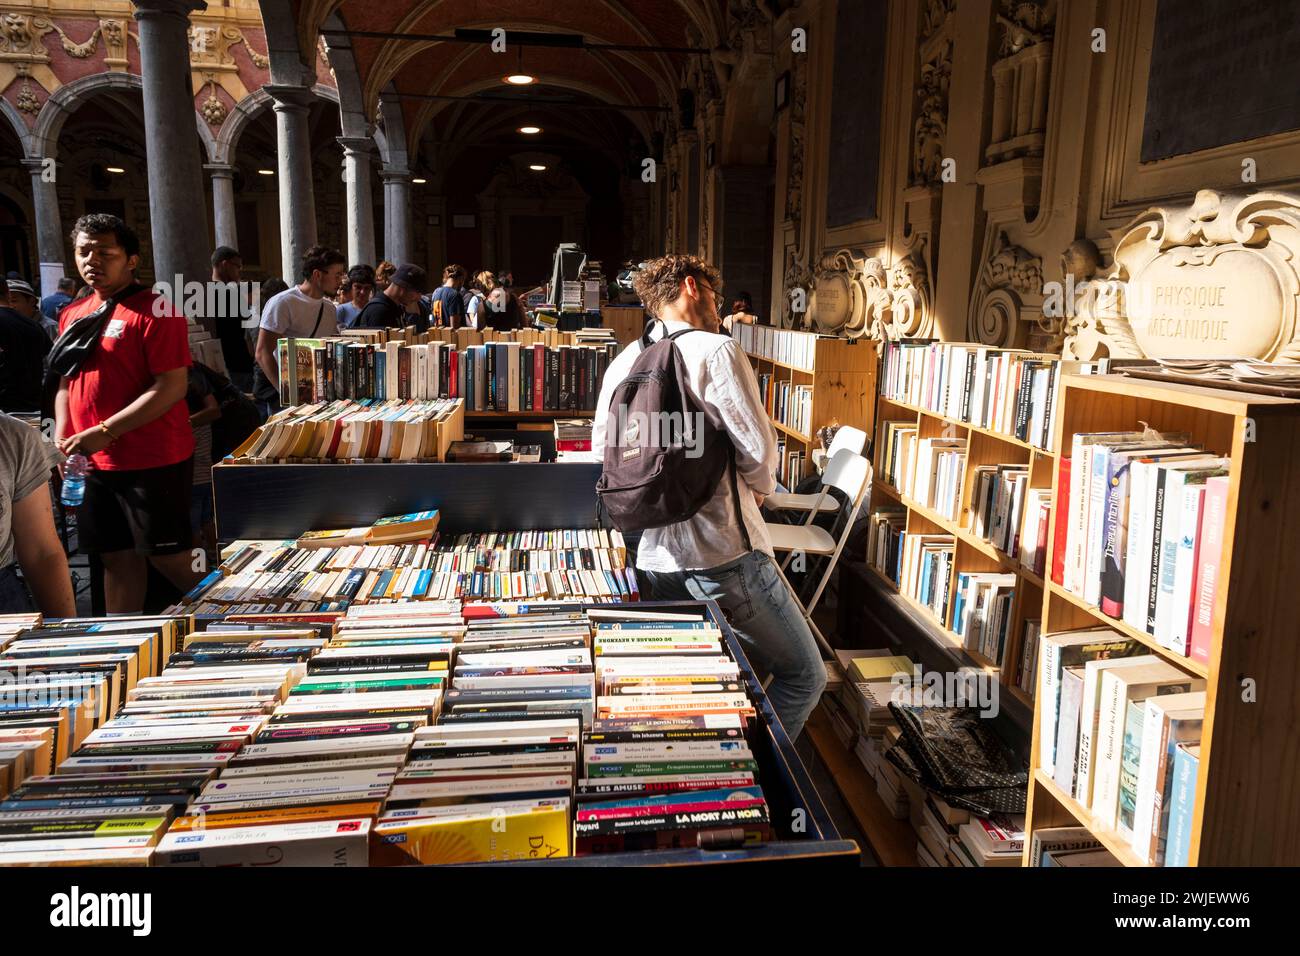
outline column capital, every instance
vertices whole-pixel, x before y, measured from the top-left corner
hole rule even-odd
[[[317,99],[310,87],[302,86],[278,84],[267,84],[262,87],[273,98],[273,109],[278,112],[283,111],[305,111]]]
[[[386,183],[393,182],[397,183],[410,184],[412,177],[412,173],[409,169],[403,168],[394,168],[384,167],[379,173],[381,180]]]
[[[191,13],[204,11],[207,7],[205,0],[132,0],[134,18],[138,21],[144,19],[169,16],[188,21]]]
[[[214,178],[233,179],[236,168],[233,164],[211,163],[209,164],[203,164],[202,168]]]
[[[338,136],[335,141],[344,148],[345,154],[371,158],[375,152],[376,146],[373,139],[367,136]]]

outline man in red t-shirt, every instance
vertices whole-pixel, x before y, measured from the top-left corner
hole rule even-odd
[[[97,346],[72,375],[62,378],[55,405],[56,439],[65,455],[81,453],[92,461],[78,527],[81,550],[101,557],[105,572],[105,602],[108,613],[143,613],[148,561],[183,591],[197,581],[191,550],[190,507],[194,442],[185,399],[190,359],[186,318],[150,289],[135,285],[134,273],[139,263],[139,239],[116,215],[93,214],[80,217],[71,231],[76,264],[92,294],[68,304],[60,314],[60,332],[101,307],[108,298],[119,297],[111,313],[105,317]]]

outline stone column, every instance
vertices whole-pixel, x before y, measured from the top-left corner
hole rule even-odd
[[[223,164],[207,164],[202,168],[210,174],[212,185],[215,241],[217,246],[227,246],[239,249],[236,219],[233,178],[235,169],[233,165]]]
[[[67,275],[64,254],[65,246],[55,179],[57,169],[53,161],[37,157],[22,160],[31,175],[37,250],[40,271],[39,280],[42,297],[56,292],[58,279]]]
[[[409,261],[412,250],[411,233],[411,174],[409,170],[384,168],[380,173],[384,186],[384,211],[385,239],[384,258],[398,265]]]
[[[315,97],[309,88],[301,86],[265,85],[265,89],[272,98],[277,130],[277,161],[282,267],[282,276],[291,286],[302,280],[301,269],[303,255],[316,241],[317,234],[308,110]]]
[[[190,66],[189,13],[207,8],[203,0],[136,0],[134,16],[138,24],[149,195],[154,280],[174,284],[177,276],[202,283],[208,276],[207,230],[195,226],[196,202],[202,211],[202,170]]]
[[[371,167],[373,142],[369,137],[339,137],[338,141],[344,150],[344,178],[346,191],[347,253],[349,266],[362,263],[372,265],[376,263]]]

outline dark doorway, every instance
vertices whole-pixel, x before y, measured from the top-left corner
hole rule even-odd
[[[33,273],[26,219],[21,209],[7,197],[0,196],[0,268],[0,275],[14,271],[29,280],[40,278]]]
[[[527,286],[545,281],[551,270],[553,257],[557,247],[563,240],[582,242],[582,237],[564,237],[563,232],[563,218],[558,216],[512,215],[510,219],[510,245],[508,261],[491,267],[510,269],[518,286]]]

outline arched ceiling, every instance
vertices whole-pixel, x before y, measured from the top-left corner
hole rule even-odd
[[[504,135],[519,124],[513,104],[477,99],[519,91],[502,83],[502,75],[521,70],[537,77],[540,83],[522,90],[536,96],[544,86],[547,96],[565,101],[551,105],[550,114],[585,133],[592,146],[611,133],[624,144],[628,129],[638,133],[643,144],[650,142],[657,116],[675,105],[680,76],[690,60],[724,43],[728,0],[289,0],[304,61],[309,63],[321,30],[343,26],[351,35],[325,35],[325,45],[347,45],[366,116],[375,117],[379,101],[399,101],[406,143],[447,139],[472,132],[475,137]],[[458,29],[490,30],[505,29],[507,52],[493,52],[487,44],[431,40],[426,37],[452,35]],[[510,43],[511,31],[578,35],[588,47],[580,49]],[[287,37],[271,38],[272,24],[268,20],[268,42],[273,50],[289,41]],[[592,108],[602,105],[624,107],[616,112]],[[471,102],[449,97],[476,97]]]

